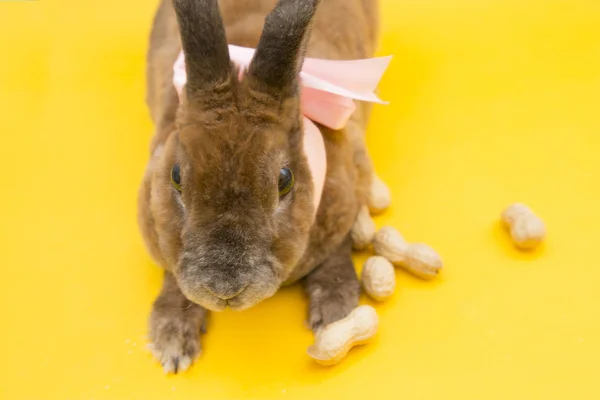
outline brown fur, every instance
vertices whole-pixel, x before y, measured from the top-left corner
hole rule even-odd
[[[220,310],[227,306],[242,310],[274,294],[282,284],[294,282],[308,275],[307,288],[310,300],[310,320],[313,330],[343,317],[357,304],[359,291],[357,279],[350,259],[351,251],[348,235],[360,205],[365,204],[372,169],[364,143],[364,133],[369,111],[369,106],[360,106],[345,129],[339,132],[321,128],[326,146],[328,168],[322,200],[315,218],[312,202],[312,180],[303,151],[303,130],[298,97],[298,74],[305,51],[307,56],[332,59],[352,59],[372,56],[375,47],[377,18],[377,0],[321,0],[299,0],[267,0],[220,0],[220,10],[214,0],[173,0],[163,0],[155,17],[148,56],[148,103],[156,131],[151,146],[152,155],[140,190],[139,209],[140,226],[151,255],[166,271],[165,282],[150,319],[150,330],[156,354],[168,371],[185,370],[199,351],[199,329],[204,318],[204,308]],[[227,43],[258,48],[253,62],[242,81],[228,59]],[[188,80],[181,104],[172,83],[173,64],[182,46],[185,54]],[[280,199],[276,188],[279,171],[284,165],[292,169],[296,182],[293,191]],[[171,169],[176,162],[181,168],[183,192],[177,192],[170,184]],[[190,308],[186,313],[173,305],[182,304],[191,299]]]

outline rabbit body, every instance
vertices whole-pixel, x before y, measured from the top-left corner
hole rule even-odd
[[[187,369],[200,352],[200,335],[208,310],[245,309],[273,295],[283,285],[303,279],[309,299],[309,322],[314,331],[347,315],[358,304],[359,286],[352,262],[349,233],[360,207],[365,204],[372,175],[371,163],[363,140],[370,109],[362,102],[344,129],[336,131],[320,126],[327,157],[326,177],[319,208],[315,211],[311,198],[313,187],[304,149],[298,75],[303,56],[340,60],[372,57],[376,47],[378,9],[376,0],[163,0],[156,13],[150,39],[147,75],[147,101],[155,128],[150,158],[139,193],[139,226],[152,258],[165,269],[163,288],[154,304],[149,325],[153,351],[168,373]],[[242,79],[237,69],[228,59],[227,44],[258,48],[252,63]],[[173,65],[182,48],[185,55],[188,81],[180,100],[173,84]],[[281,174],[285,167],[294,174],[292,191],[281,197]]]

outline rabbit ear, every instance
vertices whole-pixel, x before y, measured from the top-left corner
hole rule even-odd
[[[187,93],[191,94],[198,90],[206,89],[227,78],[230,73],[230,61],[226,37],[218,3],[218,0],[173,0],[173,4],[180,30],[182,45],[186,63],[187,83]]]
[[[298,75],[301,70],[307,43],[314,16],[320,0],[279,0],[273,11],[267,16],[261,38],[253,59],[249,67],[248,75],[258,81],[268,89],[282,91],[285,96],[292,96],[298,91]]]

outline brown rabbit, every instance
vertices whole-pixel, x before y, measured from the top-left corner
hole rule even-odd
[[[318,211],[312,201],[314,186],[303,148],[303,123],[299,100],[299,73],[304,56],[331,59],[358,59],[372,56],[375,50],[378,9],[375,0],[163,0],[155,16],[148,57],[148,103],[156,130],[151,146],[151,156],[139,194],[139,220],[144,239],[154,260],[166,270],[162,290],[154,304],[149,325],[153,351],[167,372],[185,371],[200,353],[200,335],[208,310],[245,309],[273,295],[283,285],[304,279],[310,302],[309,322],[313,330],[342,318],[357,306],[360,288],[352,261],[349,233],[361,205],[365,204],[372,173],[364,142],[369,106],[361,103],[344,130],[336,131],[321,127],[327,156],[326,180]],[[258,48],[243,79],[229,58],[228,44]],[[181,101],[173,84],[173,65],[182,48],[186,59],[187,83]]]

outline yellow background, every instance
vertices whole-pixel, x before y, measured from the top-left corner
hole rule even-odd
[[[214,314],[203,342],[205,351],[199,362],[187,374],[166,377],[145,348],[146,319],[162,275],[146,254],[136,227],[136,198],[152,130],[144,102],[144,60],[149,28],[156,1],[119,1],[44,0],[30,3],[0,3],[0,250],[0,399],[224,399],[253,398],[326,399],[338,398],[463,399],[598,399],[599,316],[600,132],[600,1],[594,0],[384,0],[381,54],[396,55],[380,90],[391,105],[377,107],[367,139],[379,173],[393,188],[393,207],[376,222],[396,225],[410,240],[428,242],[442,254],[447,268],[437,282],[423,282],[398,270],[398,291],[390,301],[377,306],[381,322],[378,340],[355,351],[339,366],[327,369],[315,366],[304,353],[313,336],[303,325],[306,303],[300,286],[292,287],[247,312]],[[498,223],[498,214],[509,202],[525,200],[546,220],[550,232],[545,246],[533,255],[516,252]]]

